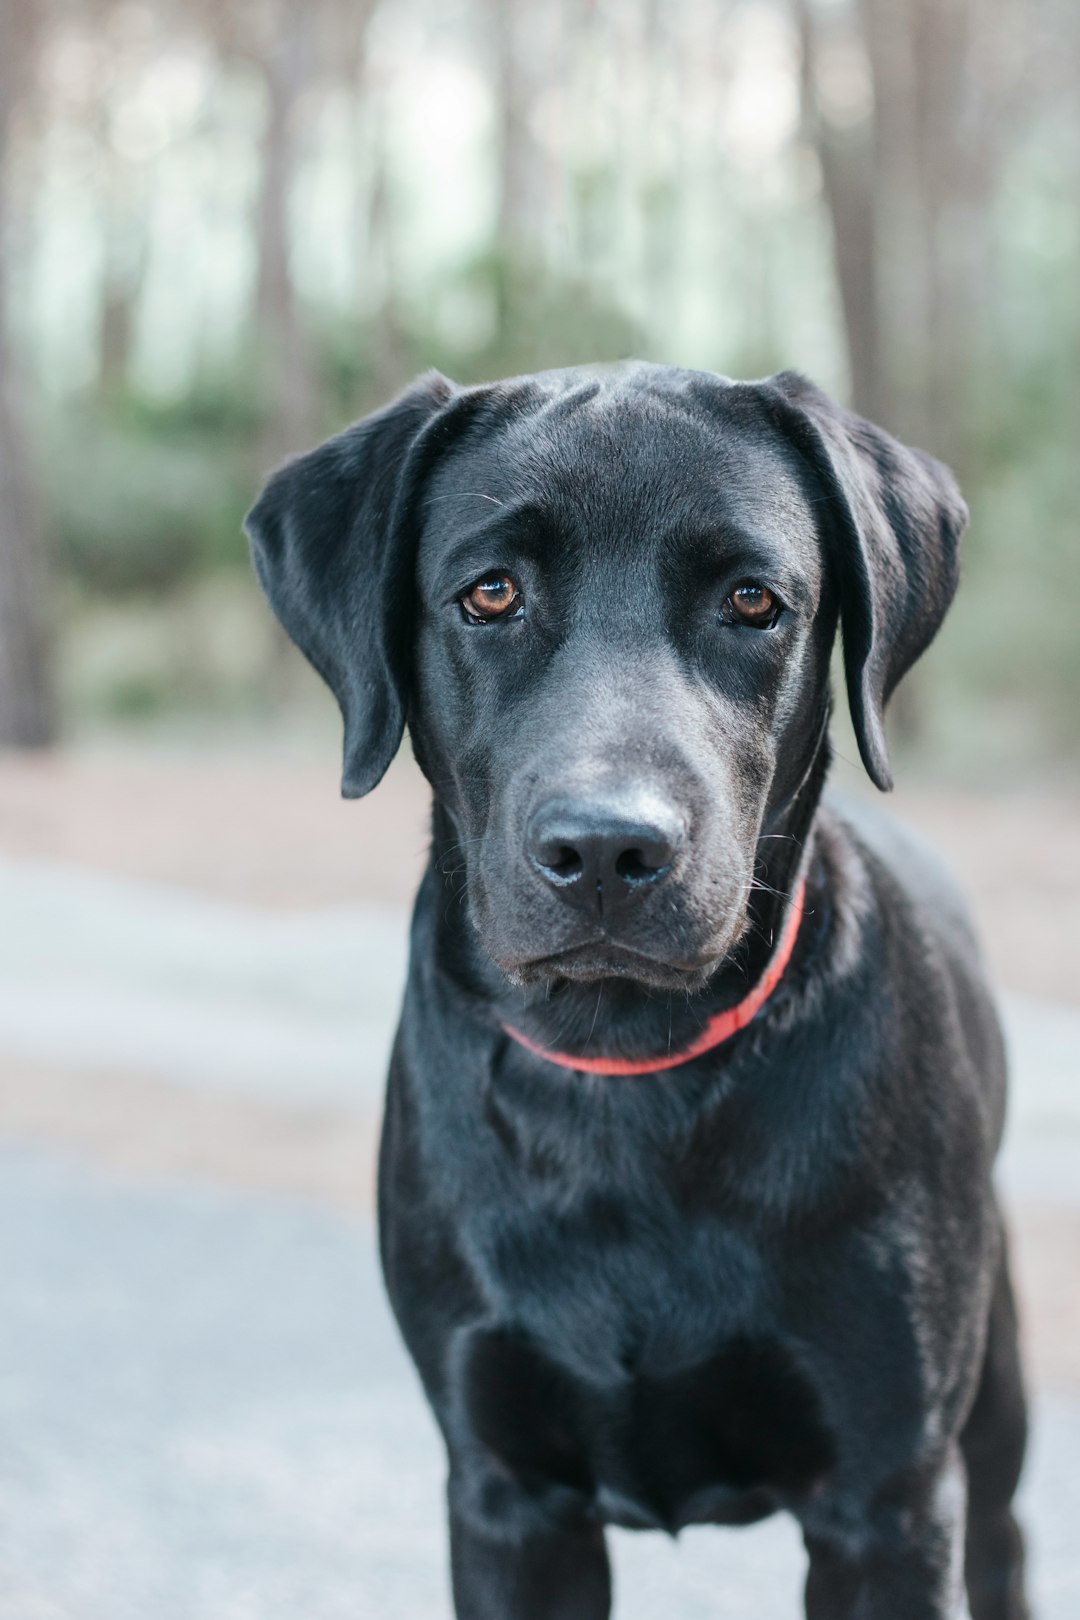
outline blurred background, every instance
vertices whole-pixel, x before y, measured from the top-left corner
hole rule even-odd
[[[402,978],[408,901],[425,853],[426,791],[406,754],[371,800],[339,804],[335,705],[271,621],[251,576],[240,521],[268,468],[384,400],[415,372],[433,365],[461,381],[630,354],[748,377],[791,365],[956,469],[973,511],[962,590],[942,635],[893,703],[896,811],[931,836],[968,884],[1003,999],[1017,1085],[1005,1162],[1039,1417],[1027,1495],[1041,1617],[1066,1620],[1080,1595],[1073,1458],[1080,1443],[1080,771],[1080,8],[1065,0],[0,0],[0,1158],[0,1507],[2,1620],[264,1620],[294,1615],[446,1618],[438,1446],[383,1306],[372,1257],[371,1184],[382,1074]],[[794,1615],[801,1563],[789,1526],[690,1536],[677,1554],[647,1538],[617,1538],[621,1615]],[[837,777],[862,792],[842,719]]]
[[[350,0],[111,3],[106,0],[1,0],[0,146],[4,175],[3,528],[0,740],[31,744],[119,730],[278,726],[299,696],[299,664],[282,653],[253,590],[238,520],[266,467],[381,401],[417,370],[434,364],[462,382],[577,361],[633,355],[752,376],[793,365],[957,468],[975,513],[964,589],[944,641],[902,702],[902,739],[919,758],[972,777],[1052,769],[1080,742],[1080,646],[1060,599],[1077,591],[1080,391],[1080,17],[1070,0],[557,0]]]

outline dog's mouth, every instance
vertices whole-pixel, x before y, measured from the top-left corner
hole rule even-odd
[[[594,983],[609,979],[631,980],[651,989],[693,991],[702,987],[719,965],[720,958],[712,956],[686,961],[659,959],[607,940],[596,940],[545,956],[521,960],[503,969],[516,986],[544,985],[552,988],[560,981]]]

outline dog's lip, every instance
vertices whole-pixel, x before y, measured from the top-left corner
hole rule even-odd
[[[557,952],[518,959],[506,967],[516,978],[539,979],[563,978],[590,981],[608,977],[633,978],[670,987],[683,986],[687,981],[705,976],[717,966],[718,958],[710,955],[687,962],[674,961],[669,958],[656,957],[610,940],[603,935]]]

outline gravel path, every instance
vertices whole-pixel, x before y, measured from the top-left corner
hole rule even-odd
[[[449,1620],[441,1505],[442,1459],[435,1432],[384,1303],[368,1221],[338,1217],[303,1204],[180,1182],[151,1186],[104,1175],[52,1153],[10,1148],[0,1152],[0,1272],[6,1282],[0,1350],[0,1523],[0,1617],[4,1620],[418,1620]],[[795,1620],[803,1560],[793,1526],[779,1519],[748,1531],[691,1530],[675,1545],[656,1535],[614,1537],[618,1620]],[[1080,1398],[1045,1393],[1024,1498],[1032,1533],[1039,1620],[1074,1620],[1080,1601],[1080,1551],[1074,1531],[1080,1511]]]

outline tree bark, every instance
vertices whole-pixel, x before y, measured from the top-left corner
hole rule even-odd
[[[99,381],[102,392],[107,395],[118,394],[128,382],[135,335],[137,314],[145,264],[145,198],[140,187],[137,200],[133,204],[128,191],[134,180],[123,172],[114,155],[108,154],[106,158],[105,200],[103,209],[104,255],[99,326]]]
[[[492,0],[491,19],[495,52],[495,84],[497,99],[499,167],[496,227],[499,240],[514,254],[528,245],[533,217],[534,156],[532,136],[527,123],[527,107],[530,90],[530,75],[526,68],[521,37],[520,5],[517,0]]]
[[[312,346],[295,284],[291,262],[290,199],[298,161],[298,104],[311,72],[311,16],[301,7],[288,4],[281,8],[260,59],[267,95],[267,114],[261,150],[261,179],[257,223],[258,262],[255,307],[258,338],[267,385],[270,424],[268,450],[271,461],[304,447],[316,427],[316,379]]]
[[[818,153],[833,234],[855,408],[909,441],[949,460],[962,475],[969,451],[968,419],[980,340],[980,300],[990,199],[1004,147],[999,129],[1021,67],[982,60],[1002,51],[995,39],[1014,37],[1005,25],[1013,0],[850,0],[844,9],[818,7],[817,0],[792,0],[801,42],[804,124]],[[848,44],[865,51],[873,86],[873,112],[854,129],[837,129],[825,115],[816,90],[825,20]],[[894,731],[911,739],[921,728],[918,680],[905,684],[893,706]]]
[[[0,747],[36,747],[48,744],[55,736],[55,710],[46,605],[46,585],[42,535],[20,410],[22,392],[14,377],[5,298],[6,245],[5,180],[16,99],[25,86],[34,49],[32,11],[18,0],[0,0],[0,199]]]
[[[843,321],[853,408],[869,418],[882,421],[887,409],[879,309],[880,296],[877,266],[877,203],[869,131],[863,127],[840,131],[832,127],[820,108],[817,83],[821,50],[820,25],[812,0],[794,0],[801,53],[801,93],[803,124],[817,155],[833,239],[833,253]]]
[[[517,317],[516,299],[521,271],[527,265],[535,247],[541,202],[536,145],[527,120],[534,79],[533,64],[526,62],[526,43],[523,37],[523,21],[528,13],[519,0],[489,0],[494,58],[493,76],[496,101],[498,170],[496,180],[496,219],[494,285],[497,327],[501,337],[511,332]]]

